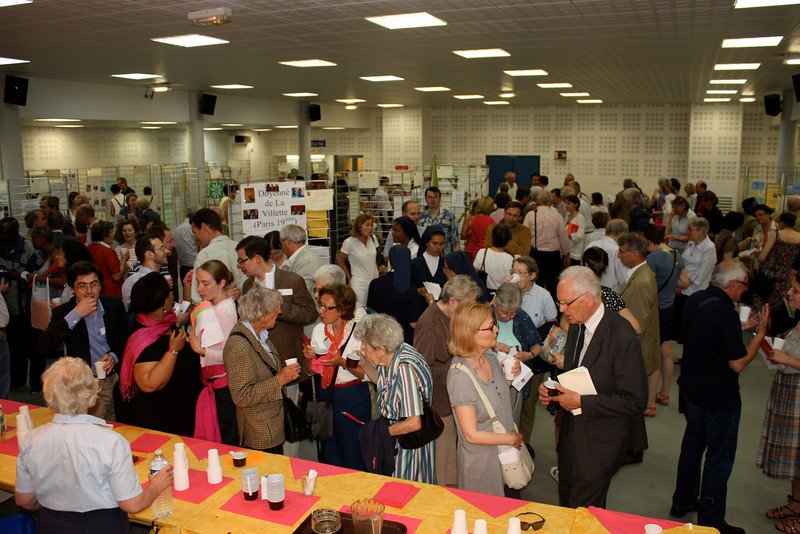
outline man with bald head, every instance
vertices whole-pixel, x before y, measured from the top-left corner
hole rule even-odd
[[[582,366],[589,370],[597,395],[581,395],[558,385],[559,395],[551,398],[545,385],[539,386],[539,400],[546,406],[553,402],[559,403],[562,420],[558,451],[559,505],[569,507],[606,506],[606,498],[612,477],[623,463],[627,449],[628,438],[636,416],[641,417],[646,405],[647,385],[641,350],[636,333],[627,321],[619,315],[606,309],[602,302],[600,282],[591,270],[585,267],[574,266],[565,270],[561,275],[557,290],[559,308],[570,323],[564,354],[554,354],[556,365],[568,371]]]
[[[516,175],[513,171],[508,171],[510,172],[505,173],[504,179],[504,183],[508,184],[508,193],[511,199],[515,199],[517,190]],[[501,189],[499,187],[496,193],[499,193]]]

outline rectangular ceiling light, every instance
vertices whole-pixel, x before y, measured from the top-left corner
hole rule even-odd
[[[28,60],[19,59],[3,57],[0,57],[0,65],[20,64],[25,63],[30,63],[30,61]]]
[[[375,82],[401,81],[405,79],[394,75],[379,75],[377,76],[364,76],[359,78],[366,81]]]
[[[378,107],[385,108],[396,108],[403,107],[403,105],[401,104],[389,103],[387,104],[378,104],[377,103]]]
[[[559,94],[563,97],[586,97],[590,96],[590,93],[586,92],[564,92]]]
[[[755,102],[755,98],[751,97],[742,97],[744,98],[740,98],[740,102],[743,103],[748,103]]]
[[[203,131],[220,131],[224,129],[220,127],[207,127],[203,129],[205,130]]]
[[[295,93],[283,93],[283,96],[292,97],[314,97],[319,95],[317,93],[309,92],[297,92]]]
[[[783,64],[786,65],[800,65],[800,58],[785,58]]]
[[[486,105],[508,105],[511,103],[510,102],[502,100],[498,100],[500,101],[484,101],[483,103]]]
[[[60,125],[56,125],[53,127],[60,128],[81,128],[85,127],[83,125],[69,124],[64,124]]]
[[[169,36],[165,37],[153,38],[150,40],[161,43],[188,48],[213,45],[228,44],[229,41],[212,37],[196,34],[184,34],[186,35]]]
[[[71,119],[49,118],[39,118],[37,119],[32,119],[36,122],[80,122],[80,119]]]
[[[271,129],[267,128],[257,128],[252,130],[252,131],[257,132],[267,132],[272,131]]]
[[[443,26],[447,24],[444,20],[438,18],[426,12],[410,13],[384,16],[370,17],[366,17],[366,20],[384,27],[391,30],[439,26]]]
[[[152,130],[159,130],[163,128],[159,126],[158,126],[142,126],[141,129]]]
[[[17,5],[28,4],[33,2],[33,0],[0,0],[0,7],[7,7]]]
[[[343,99],[336,99],[336,103],[337,102],[348,104],[354,104],[366,102],[366,100],[357,98],[345,98]]]
[[[310,59],[306,60],[302,60],[284,61],[278,62],[283,65],[303,68],[320,67],[336,66],[337,64],[329,61],[318,59]]]
[[[541,88],[571,88],[573,87],[571,83],[561,82],[557,83],[541,83],[536,85],[540,87]]]
[[[228,127],[240,127],[244,125],[241,123],[222,123],[221,126]]]
[[[743,85],[748,81],[745,79],[713,79],[708,82],[713,85]]]
[[[579,99],[578,98],[577,103],[582,104],[599,104],[603,103],[603,100],[599,99]]]
[[[730,102],[731,98],[704,98],[704,102],[709,103],[713,103]]]
[[[544,76],[549,75],[547,71],[540,69],[526,69],[522,70],[508,70],[502,71],[507,75],[515,77],[522,76]]]
[[[711,89],[706,91],[706,94],[713,95],[737,94],[737,90],[712,89]]]
[[[783,38],[783,36],[772,36],[768,37],[741,38],[731,39],[724,39],[722,43],[722,48],[737,48],[760,47],[768,47],[777,46]]]
[[[473,94],[467,94],[463,95],[452,95],[457,99],[462,100],[479,99],[483,99],[485,95]]]
[[[280,129],[293,129],[299,127],[295,125],[276,125],[275,128]]]
[[[321,129],[326,130],[345,130],[345,127],[335,126],[333,127],[324,127]]]
[[[250,85],[236,84],[223,84],[221,85],[213,85],[210,87],[217,89],[229,89],[233,90],[244,89],[251,89],[254,87]]]
[[[769,7],[800,4],[800,0],[736,0],[734,7],[737,9],[749,8],[764,7]]]
[[[135,80],[142,80],[160,78],[161,76],[156,74],[136,73],[130,73],[126,74],[114,74],[110,76],[119,78]]]
[[[142,121],[141,124],[148,125],[176,125],[177,123],[178,122],[170,121]]]
[[[447,87],[441,86],[425,86],[421,87],[415,87],[414,89],[418,91],[425,92],[441,92],[450,91],[451,89]]]
[[[713,69],[717,71],[740,70],[755,70],[760,67],[760,63],[728,63],[726,64],[716,64]]]
[[[454,50],[453,53],[460,56],[468,59],[483,58],[506,57],[511,56],[508,52],[499,48],[493,48],[489,49],[482,49],[460,50]]]

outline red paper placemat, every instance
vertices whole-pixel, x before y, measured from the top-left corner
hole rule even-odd
[[[357,471],[349,469],[311,461],[298,458],[290,457],[290,464],[292,468],[294,478],[298,479],[302,476],[306,476],[310,469],[314,469],[318,472],[318,477],[327,476],[333,476],[353,473]]]
[[[16,457],[19,455],[19,448],[17,439],[16,434],[15,436],[9,437],[3,441],[0,441],[0,454],[4,454]]]
[[[182,491],[176,491],[173,486],[173,496],[178,499],[196,504],[199,504],[225,486],[233,479],[230,477],[223,476],[222,482],[218,484],[209,484],[207,480],[207,472],[189,468],[189,481],[190,485],[189,489]]]
[[[143,434],[132,442],[131,443],[131,447],[132,451],[141,452],[153,452],[161,447],[170,440],[170,436],[150,433],[149,432]]]
[[[446,488],[451,492],[463,500],[471,504],[482,511],[495,518],[499,517],[528,504],[530,502],[475,492],[453,488]]]
[[[676,527],[683,526],[685,523],[668,520],[647,517],[594,507],[590,506],[588,509],[611,534],[639,534],[644,532],[644,525],[649,524],[656,524],[660,526],[665,530]]]
[[[302,493],[286,490],[285,495],[284,508],[276,511],[270,510],[267,500],[261,500],[261,494],[256,501],[245,501],[242,491],[238,491],[219,509],[238,514],[287,526],[292,526],[299,522],[313,507],[320,497],[312,496],[304,496]]]
[[[384,520],[392,521],[403,524],[407,527],[407,534],[414,534],[422,521],[421,519],[397,515],[384,513]],[[342,512],[350,512],[350,506],[342,506],[339,511]]]
[[[7,399],[0,399],[0,404],[5,415],[16,413],[18,413],[21,406],[26,405],[33,409],[38,408],[38,406],[32,405],[26,403],[22,403]]]
[[[195,456],[197,460],[206,460],[208,457],[208,449],[216,449],[220,452],[220,458],[230,450],[239,451],[245,450],[241,448],[208,441],[200,439],[181,436],[182,440]]]
[[[387,482],[382,487],[375,495],[373,499],[377,500],[388,506],[396,508],[403,508],[421,489],[408,483],[396,482]]]

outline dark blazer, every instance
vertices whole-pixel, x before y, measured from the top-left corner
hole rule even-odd
[[[559,492],[560,505],[571,507],[595,505],[604,507],[606,495],[611,478],[621,466],[628,448],[631,430],[639,419],[643,423],[643,413],[646,407],[647,385],[639,339],[631,325],[619,315],[606,309],[585,353],[582,364],[589,370],[598,395],[581,396],[582,415],[574,416],[568,411],[562,410],[562,426],[558,449],[560,477]],[[565,371],[577,367],[576,345],[579,329],[578,325],[572,325],[569,331],[565,351]],[[566,468],[562,475],[562,465]]]
[[[423,256],[421,255],[411,260],[411,281],[413,286],[417,288],[423,287],[423,282],[433,282],[443,286],[447,281],[443,268],[444,266],[444,260],[443,256],[440,256],[436,273],[432,276],[428,269],[427,264]]]
[[[41,353],[49,356],[57,354],[62,344],[65,345],[67,355],[81,358],[91,365],[88,331],[85,322],[81,320],[71,331],[65,319],[66,315],[74,309],[77,303],[74,296],[68,302],[64,303],[53,310],[49,327],[41,333],[37,343],[37,347]],[[106,330],[106,336],[110,349],[117,357],[120,363],[129,333],[125,309],[121,300],[113,297],[102,296],[99,298],[104,310],[104,322]],[[119,363],[116,367],[118,371]]]

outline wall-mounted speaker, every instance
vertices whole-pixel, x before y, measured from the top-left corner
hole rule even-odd
[[[199,105],[199,110],[201,114],[208,115],[214,115],[217,96],[209,94],[201,94]]]
[[[251,138],[250,136],[240,135],[234,135],[234,143],[239,144],[246,144],[251,142]]]
[[[28,79],[8,74],[5,78],[4,103],[21,106],[25,106],[27,101]]]
[[[770,94],[764,96],[765,114],[772,116],[778,116],[781,112],[782,108],[781,103],[781,98],[779,94]]]
[[[310,104],[308,110],[309,122],[313,122],[321,120],[321,109],[320,105],[316,104]]]
[[[792,78],[793,84],[796,102],[800,102],[800,74],[796,74],[792,76]]]

